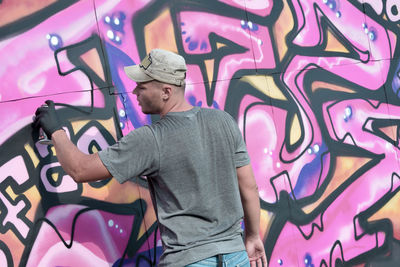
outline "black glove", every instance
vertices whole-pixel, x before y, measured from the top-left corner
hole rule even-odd
[[[51,139],[51,135],[56,131],[62,128],[61,124],[56,113],[55,106],[54,102],[52,100],[48,100],[44,102],[48,105],[46,106],[42,106],[37,109],[35,115],[36,115],[33,123],[34,127],[40,128],[41,127],[49,138]]]

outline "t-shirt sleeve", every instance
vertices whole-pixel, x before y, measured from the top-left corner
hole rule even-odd
[[[250,158],[247,151],[246,145],[243,138],[242,134],[235,120],[229,115],[229,122],[233,138],[235,151],[234,152],[234,159],[236,168],[244,166],[250,164]]]
[[[122,138],[115,144],[99,152],[99,156],[105,166],[108,170],[118,182],[122,183],[134,177],[151,175],[158,170],[158,154],[159,156],[158,147],[153,133],[149,126],[145,126],[134,130]]]

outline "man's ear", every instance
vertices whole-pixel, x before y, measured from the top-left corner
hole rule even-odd
[[[170,86],[166,84],[162,87],[162,98],[165,102],[167,100],[171,97],[172,93],[172,89],[171,86]]]

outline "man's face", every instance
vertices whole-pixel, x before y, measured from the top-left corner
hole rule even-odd
[[[152,81],[148,82],[142,83],[137,83],[137,85],[133,92],[137,97],[138,102],[141,107],[143,113],[148,114],[160,114],[161,110],[163,106],[162,93],[162,85],[156,81]]]

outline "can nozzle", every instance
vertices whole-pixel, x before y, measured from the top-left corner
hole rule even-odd
[[[38,141],[40,144],[47,145],[52,145],[52,143],[51,139],[49,139],[47,135],[41,127],[39,130],[39,136]]]
[[[51,139],[49,139],[47,135],[43,129],[41,128],[39,128],[39,134],[38,141],[40,144],[47,145],[52,145],[52,143]],[[48,105],[44,104],[42,105],[40,106],[42,107],[48,107]],[[33,116],[33,121],[35,118],[35,116]]]

